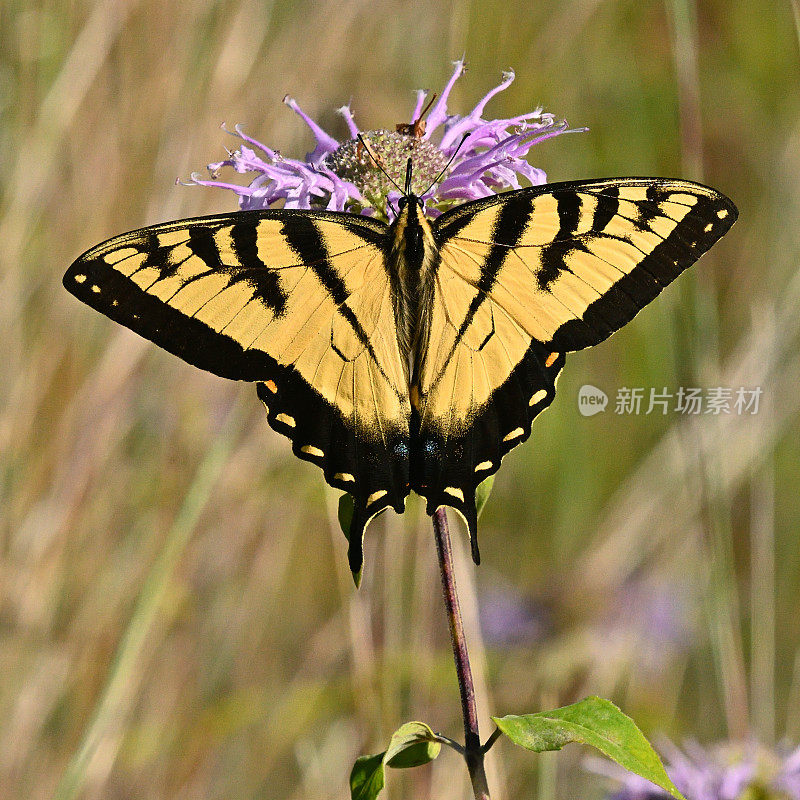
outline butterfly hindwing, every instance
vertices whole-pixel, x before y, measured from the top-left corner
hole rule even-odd
[[[469,403],[469,397],[476,398],[467,380],[459,381],[459,374],[466,372],[491,376],[496,374],[482,353],[466,347],[458,347],[440,382],[421,400],[419,413],[415,408],[412,420],[412,475],[415,481],[412,488],[427,499],[427,512],[432,513],[443,504],[459,511],[468,526],[474,563],[480,562],[477,540],[477,513],[475,495],[477,486],[497,471],[504,456],[515,446],[528,439],[533,419],[554,401],[557,378],[565,362],[564,354],[552,352],[535,340],[530,342],[521,359],[481,404]],[[454,394],[466,395],[469,414],[463,421],[440,411]],[[478,382],[478,387],[489,385],[485,378]]]
[[[418,407],[411,433],[419,439],[418,467],[411,474],[421,476],[415,489],[427,497],[429,513],[442,504],[454,507],[465,516],[475,545],[475,487],[498,468],[503,455],[529,436],[532,419],[553,400],[555,380],[564,362],[563,353],[598,344],[624,325],[728,230],[738,214],[732,203],[714,190],[686,181],[634,178],[553,184],[520,190],[465,204],[439,217],[432,225],[439,249],[430,337],[438,344],[428,352],[421,372]]]
[[[65,286],[81,300],[190,363],[227,378],[259,382],[258,393],[267,406],[271,426],[291,439],[295,454],[322,467],[327,482],[354,495],[355,511],[350,537],[351,565],[360,566],[363,529],[371,518],[389,505],[401,513],[408,491],[409,401],[400,354],[383,246],[387,228],[381,223],[348,214],[267,210],[193,219],[161,225],[126,234],[93,248],[75,262],[64,277]]]

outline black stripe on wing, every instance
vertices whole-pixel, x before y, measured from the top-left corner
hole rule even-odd
[[[243,265],[248,265],[240,279],[250,282],[257,297],[279,317],[284,313],[288,301],[288,297],[281,287],[277,274],[270,270],[260,257],[258,249],[258,227],[250,222],[236,222],[231,229],[231,240],[235,255]]]

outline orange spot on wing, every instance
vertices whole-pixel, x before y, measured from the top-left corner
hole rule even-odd
[[[547,358],[545,362],[545,366],[549,368],[555,362],[558,357],[559,354],[554,352],[550,354]]]
[[[270,392],[274,394],[278,393],[277,392],[277,386],[275,382],[271,380],[265,381],[265,385]]]

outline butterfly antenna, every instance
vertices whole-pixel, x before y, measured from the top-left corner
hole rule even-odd
[[[356,136],[368,154],[375,164],[398,190],[403,195],[403,191],[385,169],[381,163],[379,157],[372,151],[371,147],[364,139],[360,133]]]
[[[465,133],[456,149],[446,165],[435,179],[431,183],[427,188],[419,197],[424,197],[436,183],[438,183],[441,178],[449,168],[464,143],[470,134],[469,133]]]

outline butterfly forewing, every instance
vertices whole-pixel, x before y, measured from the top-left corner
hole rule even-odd
[[[462,278],[480,287],[530,335],[556,351],[573,351],[599,343],[628,322],[665,287],[715,243],[732,225],[738,213],[730,200],[714,190],[695,183],[660,179],[632,178],[545,185],[501,195],[457,208],[437,221],[443,257]]]
[[[625,324],[729,229],[737,215],[731,201],[712,189],[685,181],[633,178],[548,185],[521,190],[466,204],[443,215],[433,225],[439,249],[431,338],[437,344],[428,352],[420,376],[418,459],[412,466],[413,487],[428,498],[429,512],[443,504],[454,506],[464,515],[475,539],[475,486],[498,469],[502,455],[529,437],[532,419],[553,401],[556,376],[563,365],[563,353],[598,344]]]
[[[369,519],[389,505],[401,512],[408,492],[409,404],[405,375],[398,348],[393,307],[383,248],[387,226],[353,215],[319,212],[263,211],[194,219],[135,231],[95,247],[75,262],[64,277],[65,286],[81,300],[192,364],[227,378],[259,382],[259,395],[268,407],[270,424],[292,440],[294,453],[321,466],[329,483],[349,491],[355,498],[354,528],[351,534],[351,560],[359,563],[363,530]]]

